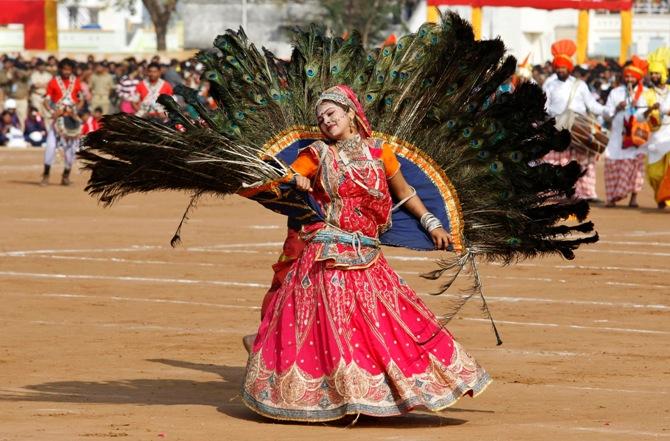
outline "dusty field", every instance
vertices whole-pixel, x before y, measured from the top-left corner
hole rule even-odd
[[[42,151],[0,151],[0,333],[0,440],[66,441],[117,438],[132,440],[386,440],[627,440],[670,439],[670,213],[657,213],[648,188],[641,197],[641,210],[594,208],[592,215],[603,241],[582,251],[573,262],[551,257],[506,268],[486,264],[482,269],[487,294],[505,343],[499,348],[474,301],[449,328],[490,373],[495,381],[478,399],[464,398],[446,412],[380,420],[362,418],[353,429],[343,424],[277,424],[253,414],[241,403],[238,393],[246,360],[240,337],[257,327],[260,303],[283,237],[283,219],[239,198],[204,200],[185,229],[183,247],[171,250],[168,243],[188,198],[178,193],[130,197],[111,209],[103,209],[82,191],[85,175],[74,174],[71,188],[57,186],[61,166],[56,166],[51,187],[37,187]],[[435,285],[419,278],[417,272],[430,268],[435,255],[388,249],[392,264],[419,292],[428,293]],[[447,300],[425,296],[438,313]]]

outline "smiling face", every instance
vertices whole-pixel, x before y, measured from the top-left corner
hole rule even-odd
[[[316,113],[319,127],[323,134],[330,139],[337,140],[341,140],[349,138],[358,133],[354,123],[353,128],[351,123],[354,119],[354,114],[353,110],[346,111],[343,107],[331,101],[324,101],[317,106]]]

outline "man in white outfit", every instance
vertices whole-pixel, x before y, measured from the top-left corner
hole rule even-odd
[[[631,130],[633,119],[644,119],[644,115],[647,109],[647,104],[643,95],[644,89],[642,82],[648,66],[646,61],[634,56],[631,63],[625,66],[623,73],[624,84],[612,90],[607,100],[605,117],[611,120],[611,131],[609,141],[605,153],[605,182],[607,202],[606,207],[614,207],[617,202],[630,195],[629,207],[638,208],[637,194],[642,188],[644,179],[645,151],[644,147],[636,145],[633,141]]]
[[[544,83],[543,88],[547,98],[546,108],[550,116],[556,118],[557,128],[572,130],[575,114],[587,116],[587,112],[597,115],[603,114],[605,107],[596,101],[585,82],[576,78],[570,74],[574,67],[571,58],[577,48],[571,40],[562,40],[552,44],[552,52],[554,56],[553,64],[555,71],[553,78]],[[576,184],[575,198],[597,201],[595,164],[597,159],[596,155],[580,149],[569,148],[563,152],[551,152],[543,159],[547,162],[563,165],[573,160],[580,164],[585,173]]]

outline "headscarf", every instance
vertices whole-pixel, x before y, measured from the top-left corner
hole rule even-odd
[[[323,92],[317,101],[315,108],[324,101],[331,101],[346,106],[355,111],[355,118],[362,138],[366,138],[371,136],[372,130],[370,124],[365,115],[362,107],[355,93],[349,86],[343,85],[338,85],[328,89]]]
[[[570,73],[574,69],[574,64],[572,58],[576,51],[576,44],[571,40],[565,39],[555,42],[551,47],[551,51],[554,58],[552,64],[554,68],[563,67],[567,68]]]
[[[666,84],[668,77],[668,67],[670,64],[670,48],[664,47],[657,49],[648,56],[649,66],[649,73],[656,73],[660,74],[662,84]]]

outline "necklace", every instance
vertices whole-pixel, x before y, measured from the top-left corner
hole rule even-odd
[[[358,149],[361,139],[360,135],[357,135],[351,138],[342,140],[337,140],[335,144],[339,152],[352,152]]]

